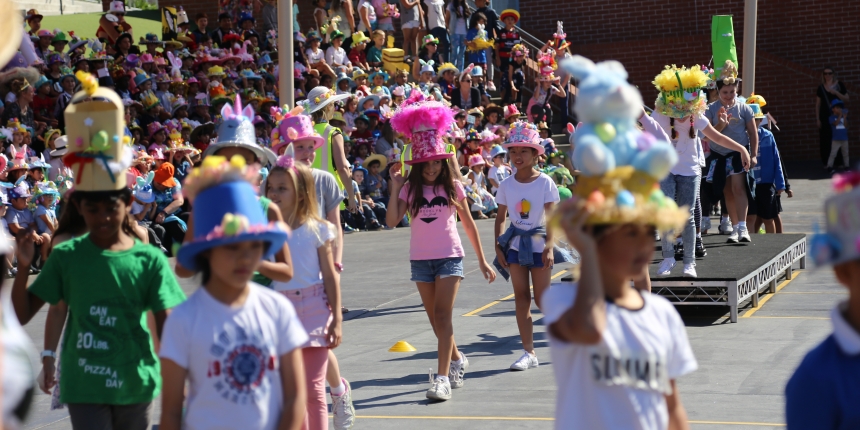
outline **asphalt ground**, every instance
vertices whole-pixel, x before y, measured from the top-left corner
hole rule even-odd
[[[357,233],[346,236],[343,283],[343,302],[351,310],[345,316],[344,344],[336,350],[343,376],[351,382],[357,415],[356,429],[418,429],[442,427],[478,429],[519,428],[550,429],[552,424],[556,390],[542,315],[534,308],[536,350],[542,366],[519,374],[507,369],[522,352],[515,321],[511,286],[500,278],[490,285],[479,274],[475,257],[462,230],[461,235],[467,250],[465,261],[466,279],[462,282],[454,310],[455,337],[459,347],[471,359],[465,387],[454,391],[452,401],[430,404],[423,395],[428,386],[428,370],[436,366],[436,344],[414,284],[409,281],[408,228],[391,231]],[[830,333],[829,309],[848,296],[829,270],[796,271],[793,280],[780,282],[777,293],[762,296],[756,309],[749,302],[743,303],[738,323],[729,323],[727,307],[680,307],[700,369],[678,380],[681,397],[694,429],[763,429],[784,427],[784,385],[806,352]],[[823,199],[830,193],[829,181],[813,168],[789,165],[795,198],[783,200],[783,223],[787,232],[811,233],[813,223],[820,219]],[[26,429],[71,429],[66,411],[49,411],[50,397],[39,393]],[[24,328],[41,350],[45,310]],[[484,247],[491,249],[493,220],[477,221]],[[412,353],[390,353],[387,348],[404,339],[418,350]],[[183,282],[183,287],[189,295],[197,288],[193,282]],[[156,423],[160,409],[156,403],[154,414]],[[707,257],[697,264],[708,265]]]

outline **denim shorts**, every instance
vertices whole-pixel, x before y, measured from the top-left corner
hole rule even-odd
[[[411,281],[429,283],[435,282],[436,278],[444,278],[456,276],[464,280],[463,257],[448,258],[428,260],[410,260],[412,274]]]
[[[394,27],[393,23],[378,23],[377,25],[377,29],[384,31],[388,31],[392,32],[395,30]]]
[[[506,256],[507,262],[509,264],[519,264],[519,252],[516,250],[509,249]],[[532,268],[543,268],[542,253],[533,253],[533,263]]]

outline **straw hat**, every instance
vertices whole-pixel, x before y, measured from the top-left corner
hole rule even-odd
[[[387,156],[380,154],[373,154],[364,159],[362,166],[368,170],[370,167],[370,163],[374,161],[379,161],[380,165],[380,171],[383,171],[386,167],[388,163]]]

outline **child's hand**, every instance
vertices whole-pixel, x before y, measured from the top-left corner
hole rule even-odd
[[[489,283],[493,283],[496,278],[496,274],[492,267],[488,264],[486,260],[482,260],[480,264],[480,269],[485,279],[487,279]],[[507,266],[502,266],[505,267]]]
[[[501,247],[497,244],[495,247],[496,255],[498,263],[505,269],[509,269],[509,265],[507,261],[506,262],[506,257]]]
[[[42,359],[43,365],[43,371],[42,371],[44,378],[43,384],[40,384],[40,387],[44,393],[50,395],[51,393],[51,389],[56,385],[55,372],[56,374],[55,365],[55,359],[52,357],[45,357]]]
[[[553,268],[554,262],[554,255],[553,248],[547,244],[542,254],[542,258],[543,268],[550,270]]]
[[[573,198],[565,201],[559,204],[556,209],[561,216],[560,224],[570,244],[574,246],[580,254],[592,253],[596,252],[596,241],[591,232],[591,227],[587,229],[585,223],[592,212],[580,199]]]
[[[19,267],[25,268],[31,265],[35,252],[35,245],[32,236],[34,232],[33,226],[26,229],[21,229],[16,237],[17,247],[17,252],[16,254]]]
[[[331,349],[337,348],[341,344],[342,340],[342,325],[340,321],[333,319],[328,328],[327,333],[328,347]]]
[[[721,107],[718,113],[718,125],[724,126],[728,125],[729,116],[725,108]]]
[[[392,183],[394,183],[402,187],[405,183],[406,179],[401,173],[401,162],[396,162],[392,164],[390,168],[389,167],[389,172]]]

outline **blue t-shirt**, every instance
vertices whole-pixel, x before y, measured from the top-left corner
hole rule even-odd
[[[844,118],[840,120],[835,126],[833,122],[837,120],[837,118],[834,114],[829,117],[829,121],[831,125],[832,133],[832,140],[837,141],[848,141],[848,136],[847,129],[844,124]]]
[[[487,64],[487,57],[486,50],[482,50],[476,51],[468,51],[469,56],[468,57],[470,63],[481,64]],[[467,31],[466,37],[466,41],[473,41],[478,35],[478,28],[474,28]]]
[[[55,226],[56,222],[56,217],[55,210],[46,208],[41,205],[37,205],[35,213],[35,218],[37,225],[37,231],[39,234],[46,233],[50,233],[51,230],[49,229],[47,224],[42,220],[41,216],[46,214],[48,218]]]
[[[35,221],[34,217],[33,212],[28,209],[18,210],[11,206],[9,206],[5,219],[9,225],[13,224],[17,224],[22,229],[26,228]]]

